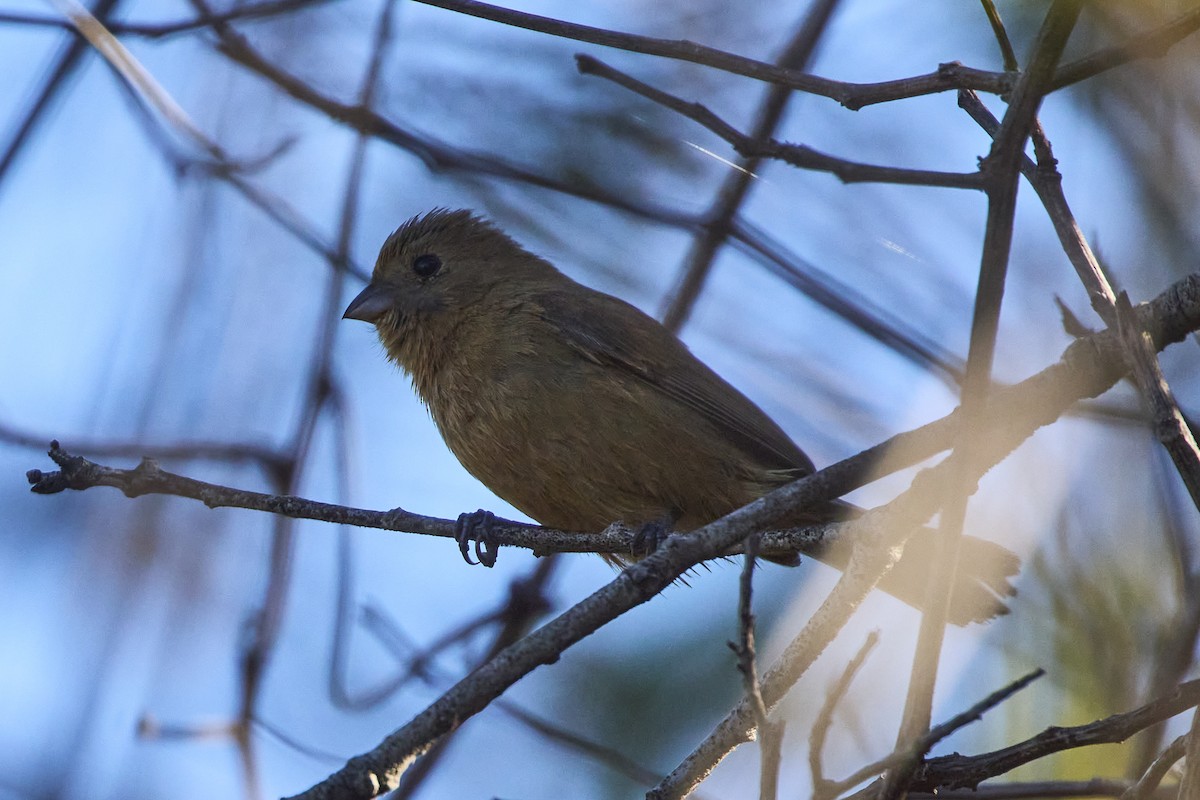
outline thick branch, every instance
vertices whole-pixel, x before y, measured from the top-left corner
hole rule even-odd
[[[942,476],[968,470],[974,478],[982,464],[995,464],[1037,428],[1053,421],[1074,401],[1104,391],[1124,374],[1123,347],[1113,332],[1107,331],[1074,341],[1059,362],[1018,385],[991,393],[988,413],[981,418],[987,421],[975,431],[979,439],[971,463],[966,463],[957,452],[937,466]],[[848,583],[854,562],[826,601],[763,679],[762,692],[768,707],[775,704],[820,651],[826,641],[848,615],[846,608],[861,596],[862,586]],[[751,708],[744,701],[733,708],[708,737],[647,796],[659,800],[682,797],[690,793],[729,752],[750,738],[755,723]],[[891,454],[882,445],[854,458],[875,455],[867,464],[885,461],[885,473],[894,457],[902,461],[913,453],[925,435],[939,440],[943,447],[953,440],[959,421],[958,413],[906,435]],[[782,496],[803,497],[810,487],[822,497],[834,497],[815,485],[816,480],[840,490],[858,476],[846,460],[767,496],[773,498]],[[1200,326],[1200,274],[1192,275],[1176,284],[1147,307],[1191,308],[1190,321]],[[926,496],[924,507],[899,513],[902,519],[910,519],[923,510],[931,514],[937,503],[929,504]],[[1159,328],[1158,333],[1174,339],[1188,332],[1172,328]],[[865,563],[861,569],[888,568],[877,553],[875,563]],[[1164,319],[1148,312],[1142,319]]]
[[[866,477],[885,453],[880,446],[784,487],[690,534],[673,536],[654,554],[624,571],[617,579],[485,664],[371,752],[351,760],[343,769],[302,796],[310,798],[367,798],[394,787],[403,771],[439,738],[488,705],[514,683],[540,665],[556,661],[565,649],[660,591],[700,561],[728,552],[753,530],[765,527],[798,507],[835,497]],[[1074,341],[1058,363],[1018,385],[993,394],[992,430],[981,430],[980,463],[996,462],[1038,427],[1056,419],[1066,407],[1082,397],[1100,394],[1125,372],[1120,343],[1107,331]],[[855,605],[895,558],[895,549],[856,547],[846,575],[800,636],[762,680],[764,702],[773,706],[837,631]],[[1136,309],[1142,325],[1159,348],[1200,327],[1200,277],[1199,273],[1181,280],[1153,301]],[[711,768],[713,753],[729,752],[753,730],[753,713],[742,703],[709,738],[705,757],[684,763],[659,789],[660,797],[686,794]],[[908,491],[880,513],[871,512],[847,525],[871,544],[888,545],[888,537],[881,532],[901,530],[906,522],[931,511],[929,485]],[[118,485],[132,493],[143,493],[158,467],[151,465],[133,475],[134,482],[124,487],[110,469],[73,461],[74,469],[45,475],[34,469],[28,476],[36,491],[57,491],[89,485]],[[956,417],[952,416],[906,435],[897,447],[903,457],[926,457],[952,443]],[[264,498],[259,501],[279,504],[279,513],[295,513],[296,498]],[[203,498],[211,485],[185,478],[187,488]],[[954,455],[938,466],[941,473],[964,467]],[[342,509],[348,518],[365,513],[355,509]]]
[[[109,485],[132,497],[148,494],[170,494],[199,500],[212,507],[237,507],[341,524],[453,538],[455,522],[396,509],[376,511],[224,487],[164,471],[149,458],[132,471],[94,463],[56,448],[59,471],[47,473],[35,469],[26,473],[34,492],[44,494]],[[1025,428],[1050,424],[1077,400],[1102,394],[1126,372],[1122,345],[1113,332],[1103,331],[1075,340],[1056,363],[1020,383],[994,391],[990,399],[985,426]],[[959,424],[958,410],[940,419],[894,437],[782,489],[796,502],[814,504],[838,497],[878,477],[918,463],[952,446]],[[527,548],[540,555],[556,552],[626,553],[633,541],[629,531],[616,527],[600,533],[570,533],[498,519],[493,532],[497,544]],[[1150,302],[1137,307],[1138,320],[1159,350],[1200,328],[1200,273],[1185,277]],[[777,531],[763,535],[761,555],[778,556],[824,545],[841,528],[837,524]],[[785,515],[790,506],[782,505],[766,524]]]

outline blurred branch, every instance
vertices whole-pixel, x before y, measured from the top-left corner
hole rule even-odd
[[[142,102],[189,142],[206,154],[209,160],[209,173],[233,185],[243,196],[303,243],[323,256],[329,263],[352,271],[365,279],[366,271],[345,261],[345,257],[326,244],[320,235],[294,207],[283,198],[258,187],[241,176],[239,163],[227,155],[222,147],[208,137],[154,77],[124,46],[102,22],[73,0],[53,0],[75,28],[104,58]],[[227,24],[213,21],[214,26]]]
[[[1103,49],[1065,65],[1059,69],[1051,83],[1052,91],[1077,83],[1114,68],[1134,61],[1165,56],[1173,46],[1200,29],[1200,8],[1195,8],[1182,14],[1162,25],[1132,37],[1124,43]]]
[[[124,440],[73,439],[78,449],[100,456],[113,457],[127,457],[142,456],[159,459],[178,460],[205,460],[231,463],[256,462],[272,473],[277,471],[286,460],[286,455],[267,446],[235,442],[201,441],[182,441],[170,443],[154,443],[134,439]],[[49,436],[24,430],[0,421],[0,440],[17,446],[40,450],[45,447]]]
[[[737,667],[742,675],[746,700],[753,709],[760,748],[760,800],[775,800],[778,793],[778,778],[781,746],[784,730],[784,722],[771,722],[762,696],[757,663],[755,639],[755,619],[752,602],[753,588],[753,579],[761,536],[757,531],[746,538],[743,569],[740,575],[738,613],[740,637],[738,643],[731,642],[727,643],[737,656]]]
[[[795,507],[831,498],[853,475],[865,475],[879,459],[873,449],[780,489],[692,533],[672,536],[653,554],[622,572],[614,581],[485,664],[369,754],[351,760],[342,771],[304,796],[311,797],[371,797],[395,783],[411,761],[537,666],[557,660],[563,650],[662,590],[695,564],[727,552],[753,530],[769,525]],[[1124,371],[1119,342],[1107,331],[1071,343],[1062,361],[1021,384],[994,394],[1005,414],[995,416],[996,429],[981,435],[980,459],[965,465],[957,453],[916,477],[912,488],[890,503],[844,525],[856,538],[851,563],[832,593],[776,665],[762,679],[764,702],[772,706],[802,673],[897,557],[895,547],[886,547],[888,531],[905,533],[913,520],[926,520],[937,506],[937,479],[1001,458],[1040,425],[1053,421],[1074,399],[1098,393],[1117,380]],[[27,477],[38,492],[53,492],[95,485],[117,486],[132,495],[161,490],[164,483],[181,493],[219,506],[230,491],[252,506],[299,517],[309,506],[297,498],[236,492],[178,476],[165,476],[151,460],[132,470],[114,470],[54,450],[62,471],[46,475],[32,469]],[[1138,308],[1142,321],[1160,346],[1200,326],[1200,274],[1183,279],[1154,301]],[[658,789],[664,797],[688,790],[753,728],[752,714],[739,705],[705,743],[703,755],[685,762]],[[326,504],[311,504],[343,522],[379,522],[385,515]],[[941,430],[944,446],[952,440],[954,425],[944,420],[907,435],[920,441]],[[452,534],[452,523],[393,511],[394,518]],[[913,454],[913,444],[896,448]],[[1030,409],[1034,396],[1044,400]]]
[[[809,765],[813,788],[812,797],[816,800],[837,795],[831,789],[834,783],[824,777],[823,762],[823,750],[835,709],[848,690],[851,683],[865,662],[867,656],[879,640],[878,630],[872,630],[857,653],[846,666],[837,682],[831,687],[814,721],[809,743]]]
[[[136,23],[105,20],[106,27],[113,33],[151,39],[165,38],[184,33],[189,33],[206,28],[218,23],[240,20],[259,20],[279,16],[287,16],[306,8],[333,3],[338,0],[266,0],[265,2],[245,4],[229,10],[209,15],[200,15],[189,19],[163,23]],[[20,25],[35,27],[50,27],[77,32],[74,25],[57,17],[43,15],[8,12],[0,12],[0,24]],[[97,16],[102,16],[93,9]]]
[[[808,298],[898,355],[923,368],[935,372],[955,388],[961,380],[963,368],[962,360],[936,341],[913,329],[902,319],[886,308],[872,302],[855,289],[793,254],[766,231],[741,218],[731,221],[733,245]]]
[[[748,195],[761,161],[761,157],[749,157],[741,160],[721,184],[714,199],[703,216],[706,221],[698,235],[694,239],[675,287],[668,296],[662,316],[663,326],[677,334],[686,321],[703,287],[717,254],[731,233],[733,222]],[[777,60],[778,66],[789,69],[803,69],[809,62],[839,0],[818,0],[806,11],[803,21]],[[792,93],[786,86],[770,85],[757,111],[749,138],[758,142],[770,139],[781,120]]]
[[[776,159],[798,168],[831,173],[845,183],[870,182],[972,189],[984,189],[983,176],[979,173],[958,173],[890,167],[859,163],[828,155],[807,146],[784,143],[771,138],[757,139],[738,130],[700,103],[686,101],[642,82],[588,55],[580,54],[575,57],[580,73],[599,76],[695,121],[726,141],[743,157]]]
[[[343,497],[348,497],[353,484],[348,475],[352,461],[346,431],[345,409],[340,391],[331,391],[338,383],[333,367],[333,356],[341,315],[339,311],[346,273],[338,265],[336,261],[325,292],[320,331],[313,359],[315,366],[310,369],[304,419],[294,434],[294,442],[303,442],[306,450],[310,445],[320,410],[327,403],[339,424],[337,428],[339,489]],[[355,697],[348,691],[346,674],[351,640],[353,599],[352,542],[349,531],[339,531],[337,583],[333,643],[328,672],[329,696],[336,707],[352,707],[360,701],[374,702],[370,695]],[[351,150],[351,162],[346,174],[338,225],[337,253],[348,262],[359,212],[369,139],[360,133],[355,137]],[[383,66],[392,41],[396,0],[382,0],[375,22],[370,57],[360,84],[358,102],[366,108],[375,102]]]
[[[66,44],[53,67],[48,70],[41,88],[0,156],[0,184],[2,184],[39,123],[44,117],[55,97],[64,89],[66,82],[82,63],[82,58],[88,50],[86,41],[74,37]],[[107,19],[116,9],[120,0],[97,0],[92,12],[97,18]]]
[[[825,797],[836,797],[873,776],[892,770],[907,768],[911,769],[922,762],[927,754],[936,744],[967,725],[981,719],[983,714],[999,705],[1045,674],[1044,670],[1039,668],[991,694],[965,711],[957,714],[948,721],[931,728],[915,741],[873,763],[864,766],[842,781],[828,781],[825,790]],[[887,778],[878,781],[858,794],[873,797],[887,792]]]
[[[325,95],[309,84],[284,70],[260,54],[247,39],[226,23],[214,23],[212,28],[218,39],[216,49],[228,58],[273,84],[293,99],[314,109],[336,122],[409,152],[431,171],[453,171],[511,181],[593,201],[638,217],[688,227],[696,224],[694,217],[668,208],[634,200],[627,196],[578,185],[543,175],[490,154],[473,152],[452,147],[432,137],[408,130],[385,118],[372,109],[359,104],[346,104]],[[190,0],[201,14],[212,14],[206,0]]]
[[[1140,778],[1121,795],[1121,800],[1142,800],[1152,794],[1157,788],[1167,773],[1185,754],[1190,736],[1179,736],[1158,755],[1149,765]],[[1192,721],[1194,726],[1195,720],[1195,714]],[[1181,798],[1189,795],[1180,794]]]
[[[980,168],[987,181],[988,207],[960,409],[965,419],[954,451],[970,466],[982,449],[975,432],[987,414],[992,385],[992,370],[1015,222],[1016,200],[1024,149],[1048,83],[1058,63],[1081,10],[1082,0],[1056,0],[1046,14],[1026,70],[1021,74],[991,149]],[[911,753],[905,762],[887,772],[881,793],[885,800],[904,797],[915,762],[924,754],[915,746],[929,730],[934,692],[952,591],[959,564],[962,536],[968,502],[976,487],[975,470],[969,466],[947,484],[938,525],[938,537],[896,749]]]

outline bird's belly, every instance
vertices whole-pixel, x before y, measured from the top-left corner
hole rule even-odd
[[[437,404],[435,418],[445,440],[465,468],[500,497],[541,524],[566,530],[599,531],[616,520],[635,526],[645,522],[675,519],[681,531],[698,526],[753,500],[765,490],[764,480],[744,462],[744,457],[681,415],[647,412],[646,399],[623,386],[611,391],[566,391],[562,385],[498,392],[493,384],[492,391]]]

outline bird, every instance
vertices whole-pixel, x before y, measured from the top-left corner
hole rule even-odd
[[[435,209],[408,219],[386,239],[367,285],[347,306],[343,317],[373,324],[388,358],[406,372],[446,443],[463,467],[501,498],[544,527],[595,533],[618,521],[643,532],[691,531],[815,470],[812,460],[764,411],[695,356],[677,336],[630,303],[577,282],[525,248],[489,220],[469,210]],[[1008,579],[1020,566],[1016,556],[997,543],[965,536],[949,621],[961,625],[1008,612],[1003,597],[1015,593]],[[924,528],[908,540],[903,557],[879,586],[918,608],[924,600],[927,568],[934,551],[934,532]],[[791,525],[822,523],[854,516],[862,511],[841,500],[799,512]],[[812,554],[844,567],[844,553],[818,551]]]

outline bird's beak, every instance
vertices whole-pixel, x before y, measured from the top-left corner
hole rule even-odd
[[[388,288],[369,282],[366,287],[352,300],[343,313],[343,319],[351,319],[374,323],[381,317],[394,305],[395,301],[393,294]]]

